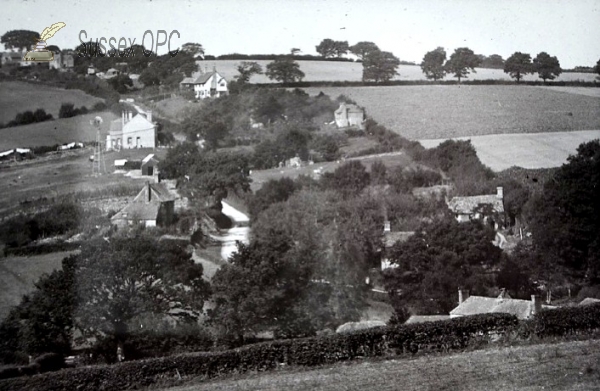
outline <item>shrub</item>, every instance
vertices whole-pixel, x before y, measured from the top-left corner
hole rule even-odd
[[[600,303],[575,307],[568,307],[542,311],[534,316],[533,323],[533,328],[536,335],[540,337],[554,336],[558,336],[577,333],[583,331],[588,331],[600,328]]]
[[[77,114],[76,110],[73,103],[63,103],[60,108],[59,111],[59,118],[68,118],[76,116]]]

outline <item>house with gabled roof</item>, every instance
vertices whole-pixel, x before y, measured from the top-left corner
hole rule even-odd
[[[143,113],[133,116],[133,112],[122,112],[122,119],[117,119],[111,122],[109,133],[106,140],[106,150],[134,149],[135,148],[155,148],[157,138],[156,131],[157,125],[152,120],[152,111],[147,111]]]
[[[481,219],[485,221],[492,220],[497,230],[497,228],[504,223],[503,187],[497,187],[497,193],[492,195],[482,195],[462,197],[454,197],[446,203],[458,222],[464,222],[476,219]]]
[[[190,90],[194,91],[196,99],[216,98],[222,96],[228,95],[228,84],[226,79],[217,72],[216,67],[213,67],[213,72],[205,72],[197,76],[187,77],[180,82],[180,89],[185,90]]]
[[[111,218],[111,222],[119,227],[124,227],[136,224],[141,224],[147,227],[164,226],[168,226],[172,224],[174,220],[174,204],[176,197],[168,188],[161,183],[153,183],[147,182],[132,202],[131,202]]]
[[[364,127],[364,122],[365,118],[364,114],[364,110],[360,108],[356,105],[342,102],[339,107],[334,113],[335,121],[337,128],[357,127],[361,129]]]

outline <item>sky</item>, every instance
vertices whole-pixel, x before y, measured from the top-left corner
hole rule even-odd
[[[534,58],[542,50],[558,58],[562,67],[593,66],[600,58],[600,0],[408,0],[126,0],[114,1],[66,0],[2,0],[3,11],[0,17],[0,35],[15,29],[33,30],[41,33],[43,29],[59,21],[67,25],[47,42],[62,48],[73,48],[79,44],[81,29],[87,32],[87,40],[114,37],[116,42],[122,37],[140,44],[146,30],[153,31],[155,52],[158,30],[179,31],[171,36],[171,51],[187,42],[201,43],[207,54],[218,55],[233,53],[256,54],[289,53],[291,48],[300,48],[302,54],[316,54],[315,46],[326,38],[348,42],[352,45],[360,41],[374,41],[382,50],[390,51],[402,60],[420,63],[425,53],[439,46],[444,47],[449,55],[458,47],[468,47],[478,54],[499,54],[505,59],[516,51],[528,53]],[[151,34],[146,34],[144,44],[149,49]],[[159,55],[167,52],[166,45],[158,49]]]

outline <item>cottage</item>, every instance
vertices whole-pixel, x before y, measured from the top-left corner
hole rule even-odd
[[[142,161],[141,167],[142,175],[145,176],[153,176],[158,175],[158,165],[159,161],[156,159],[154,154],[149,154],[149,155],[145,157]]]
[[[160,183],[150,183],[148,182],[141,190],[132,202],[111,218],[111,222],[119,227],[131,226],[135,223],[143,224],[145,227],[168,226],[173,223],[174,217],[174,202],[176,198],[167,188]]]
[[[69,53],[63,53],[57,52],[59,53],[54,53],[54,59],[49,62],[49,69],[66,70],[74,68],[74,56]]]
[[[388,257],[388,253],[392,246],[398,242],[402,243],[407,241],[410,237],[414,235],[414,231],[403,231],[391,232],[391,225],[389,221],[384,221],[384,239],[383,243],[384,245],[383,254],[381,260],[381,270],[397,267],[397,265],[391,263]]]
[[[339,128],[355,127],[364,128],[364,111],[360,108],[353,104],[341,103],[339,108],[334,112],[336,126]]]
[[[196,77],[185,77],[180,83],[180,89],[185,90],[190,90],[194,91],[196,99],[202,99],[220,97],[228,94],[227,81],[216,71],[216,67],[213,67],[213,72],[206,72]]]
[[[23,61],[24,53],[16,51],[10,51],[8,52],[3,52],[0,58],[0,62],[2,67],[11,66],[23,66],[27,63]]]
[[[114,150],[140,148],[156,148],[156,125],[152,121],[152,112],[148,111],[134,117],[132,112],[122,112],[122,119],[117,119],[111,122],[109,133],[106,140],[106,147],[107,151]]]
[[[491,313],[506,313],[514,315],[519,319],[527,319],[545,309],[553,309],[557,307],[547,305],[543,305],[539,296],[532,295],[530,300],[512,299],[504,289],[498,297],[494,298],[478,296],[469,296],[467,291],[459,290],[459,305],[450,312],[450,318],[480,314]]]
[[[497,194],[493,195],[484,195],[465,197],[454,197],[447,203],[449,208],[454,215],[458,222],[464,222],[476,219],[481,219],[491,222],[497,230],[504,221],[503,188],[497,186]]]

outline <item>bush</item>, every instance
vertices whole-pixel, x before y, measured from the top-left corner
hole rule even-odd
[[[533,330],[538,337],[559,336],[571,334],[575,334],[579,332],[592,330],[600,328],[600,303],[575,307],[568,307],[542,311],[534,316],[533,323]]]
[[[15,117],[15,119],[7,123],[5,127],[11,127],[30,124],[32,123],[43,122],[48,120],[52,120],[53,118],[51,114],[46,113],[44,109],[39,108],[34,112],[28,110],[22,113],[18,113]]]

